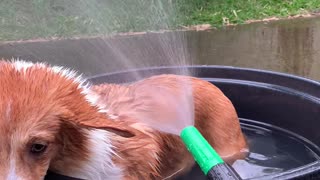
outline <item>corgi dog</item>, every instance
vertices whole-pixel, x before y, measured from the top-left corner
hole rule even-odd
[[[160,94],[153,92],[153,101],[146,101],[151,92],[146,89],[155,85],[167,88],[169,93],[174,94],[178,98],[179,81],[184,79],[190,82],[193,93],[195,126],[225,161],[231,163],[236,159],[245,157],[243,150],[248,149],[245,137],[241,130],[239,120],[235,108],[229,99],[215,86],[208,82],[193,77],[169,74],[153,76],[130,84],[109,84],[91,85],[75,72],[66,68],[51,66],[45,63],[35,63],[18,60],[10,60],[1,59],[0,65],[0,179],[9,180],[39,180],[44,178],[48,170],[67,176],[82,179],[97,180],[173,179],[189,171],[195,162],[178,135],[163,132],[149,126],[139,119],[139,113],[148,113],[148,111],[135,111],[135,109],[143,106],[153,110],[158,113],[158,119],[170,117],[170,113],[161,107],[157,111],[158,101],[167,99]]]

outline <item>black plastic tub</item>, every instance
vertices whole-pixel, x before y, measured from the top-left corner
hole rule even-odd
[[[192,66],[188,67],[183,67],[191,71],[193,75],[213,83],[220,88],[233,103],[243,124],[252,121],[258,125],[281,128],[295,135],[299,140],[304,142],[312,151],[320,156],[320,133],[319,129],[320,125],[320,83],[315,81],[287,74],[251,69],[221,66]],[[142,69],[131,71],[100,75],[89,78],[93,84],[108,83],[127,83],[136,80],[132,74],[137,73],[143,78],[153,75],[164,74],[180,74],[176,72],[183,72],[181,67],[163,67],[157,68]],[[265,177],[263,179],[291,179],[320,178],[320,160],[315,161],[299,167]],[[196,165],[195,168],[187,175],[180,179],[206,179]]]

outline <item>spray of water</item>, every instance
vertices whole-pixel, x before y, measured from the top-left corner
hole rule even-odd
[[[160,131],[179,135],[182,129],[186,127],[194,124],[194,109],[191,83],[186,80],[178,80],[172,84],[176,87],[173,89],[164,85],[159,84],[137,85],[135,91],[135,99],[138,99],[139,104],[130,108],[125,111],[126,115],[133,117],[137,120]],[[109,39],[103,39],[107,49],[111,49],[115,57],[117,57],[119,65],[117,67],[122,67],[122,70],[135,68],[157,66],[186,65],[192,63],[192,57],[188,52],[188,46],[186,33],[182,32],[178,33],[170,32],[164,33],[154,33],[143,40],[143,44],[136,45],[134,41],[130,41],[127,37],[117,41],[113,41]],[[120,0],[109,4],[113,8],[118,7],[119,10],[126,10],[116,16],[110,8],[104,9],[104,11],[109,11],[114,20],[107,20],[98,16],[100,28],[112,32],[111,28],[121,24],[121,16],[126,15],[129,19],[133,15],[140,17],[145,17],[144,22],[139,24],[148,24],[148,28],[155,29],[159,28],[168,29],[176,13],[172,1],[154,0],[139,0],[132,3],[125,2]],[[97,15],[96,10],[100,8],[97,0],[94,3],[86,1],[81,1],[82,7],[86,7],[88,16],[93,18]],[[175,73],[187,75],[192,74],[186,69],[180,67],[180,72]],[[135,80],[139,80],[143,78],[139,73],[134,73]],[[132,27],[138,29],[137,27]]]
[[[189,52],[188,45],[187,33],[183,32],[164,32],[160,30],[169,30],[176,22],[179,15],[177,4],[185,2],[166,0],[137,0],[133,1],[121,0],[56,0],[58,1],[33,0],[24,2],[15,0],[11,1],[6,0],[0,4],[8,7],[4,9],[18,9],[17,11],[5,13],[2,19],[1,29],[13,27],[11,31],[7,30],[6,32],[13,32],[12,37],[20,38],[20,34],[25,38],[38,39],[36,38],[66,37],[70,38],[76,37],[80,38],[89,37],[87,43],[96,48],[94,52],[88,52],[86,46],[79,45],[75,42],[71,48],[67,51],[63,49],[60,50],[64,56],[43,54],[43,48],[39,49],[18,49],[26,54],[28,52],[28,58],[33,57],[29,60],[41,60],[52,61],[56,64],[65,65],[72,68],[81,69],[86,65],[95,67],[90,70],[90,74],[99,73],[105,73],[131,69],[155,66],[179,66],[192,64],[192,56]],[[128,35],[114,38],[114,35],[120,32],[138,32],[147,31],[145,35]],[[99,41],[93,40],[90,36],[98,36]],[[137,80],[142,78],[140,74],[134,74]],[[73,55],[77,61],[73,61],[68,57]],[[181,70],[181,74],[190,74],[185,70]],[[11,23],[7,20],[16,19],[16,23]],[[78,65],[79,61],[83,61],[83,64]],[[69,58],[67,61],[62,58]],[[149,32],[154,30],[157,32]],[[51,49],[55,48],[47,46]],[[25,26],[29,28],[22,28]]]
[[[189,80],[185,79],[177,79],[169,84],[162,84],[158,81],[154,81],[153,83],[143,84],[138,84],[135,88],[135,97],[139,103],[137,106],[133,106],[131,110],[127,109],[129,110],[125,113],[132,117],[149,126],[162,132],[171,133],[171,134],[180,135],[181,132],[185,127],[194,125],[194,107],[192,90],[191,85]]]
[[[186,127],[194,124],[194,108],[191,84],[185,80],[177,80],[174,84],[174,90],[160,84],[148,84],[148,86],[139,86],[135,91],[135,98],[139,100],[140,104],[124,111],[126,114],[160,131],[179,135],[182,129]],[[184,32],[174,33],[176,32],[160,32],[144,35],[143,44],[138,45],[127,37],[120,40],[114,40],[107,38],[103,40],[106,48],[111,49],[117,61],[111,69],[111,71],[156,66],[171,66],[175,65],[180,66],[187,65],[192,63],[192,56],[188,50],[187,34]],[[154,0],[139,0],[132,3],[125,1],[108,1],[108,8],[100,9],[98,0],[93,0],[87,1],[81,0],[80,8],[86,7],[82,10],[92,19],[98,20],[97,27],[103,31],[113,32],[113,28],[121,26],[124,18],[133,18],[132,21],[137,22],[133,17],[145,17],[138,24],[143,27],[136,27],[135,24],[128,25],[133,29],[168,29],[173,21],[173,18],[177,13],[172,1]],[[192,75],[187,69],[181,68],[179,74]],[[134,73],[135,81],[144,78],[138,73]],[[104,15],[98,13],[107,13],[109,14],[110,19],[106,19]],[[113,9],[118,9],[120,13],[115,13]],[[101,61],[109,61],[109,58]]]
[[[175,24],[178,13],[176,6],[177,2],[169,0],[137,0],[133,1],[123,0],[60,0],[54,1],[32,0],[24,3],[25,2],[8,3],[11,1],[6,1],[5,5],[12,6],[5,9],[15,9],[19,6],[19,10],[14,12],[5,14],[7,16],[15,14],[17,21],[15,26],[15,30],[23,32],[29,32],[27,37],[33,38],[46,38],[46,35],[62,37],[66,36],[71,37],[78,36],[83,34],[87,36],[99,36],[99,43],[95,40],[90,40],[86,41],[96,50],[93,53],[86,51],[86,46],[76,46],[77,50],[73,50],[68,53],[80,59],[91,58],[86,61],[64,61],[64,56],[55,55],[52,59],[53,63],[67,66],[71,68],[80,69],[80,67],[92,67],[92,71],[97,71],[105,73],[131,69],[160,66],[182,66],[192,64],[193,55],[189,53],[188,46],[188,38],[186,32],[168,32],[158,31],[162,29],[169,29]],[[193,112],[192,91],[188,83],[181,83],[176,93],[162,87],[152,86],[142,89],[145,99],[144,105],[132,112],[140,120],[159,130],[176,134],[180,131],[182,127],[193,124]],[[119,32],[148,31],[142,36],[139,35],[129,36],[128,35],[115,38],[114,34]],[[33,49],[29,51],[30,57],[35,57],[35,60],[48,60],[40,55],[42,50]],[[142,75],[137,72],[133,74],[135,80],[139,80],[149,75]],[[192,75],[187,69],[181,68],[177,74]],[[19,29],[21,24],[27,24],[33,28]],[[135,39],[139,39],[140,44],[136,44]],[[158,32],[149,32],[153,30]]]

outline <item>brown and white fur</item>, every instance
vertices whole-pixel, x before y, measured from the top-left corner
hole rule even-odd
[[[48,169],[61,174],[78,178],[94,180],[121,179],[171,179],[189,170],[194,164],[193,159],[184,146],[178,136],[162,133],[147,126],[124,112],[130,103],[139,106],[139,97],[143,97],[143,89],[155,82],[171,88],[173,93],[176,87],[173,82],[186,78],[191,80],[194,93],[195,111],[195,125],[208,141],[226,161],[230,162],[242,156],[241,150],[247,148],[245,138],[241,131],[237,114],[231,102],[218,88],[207,82],[196,78],[172,75],[162,75],[149,78],[130,85],[122,85],[104,84],[96,86],[90,86],[72,71],[62,68],[40,63],[33,63],[16,60],[10,61],[1,60],[0,66],[0,179],[13,180],[32,180],[43,179]]]

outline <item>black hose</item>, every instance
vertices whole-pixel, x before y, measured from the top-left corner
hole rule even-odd
[[[207,176],[208,180],[242,180],[241,178],[233,168],[226,163],[221,163],[211,168],[207,174]]]

